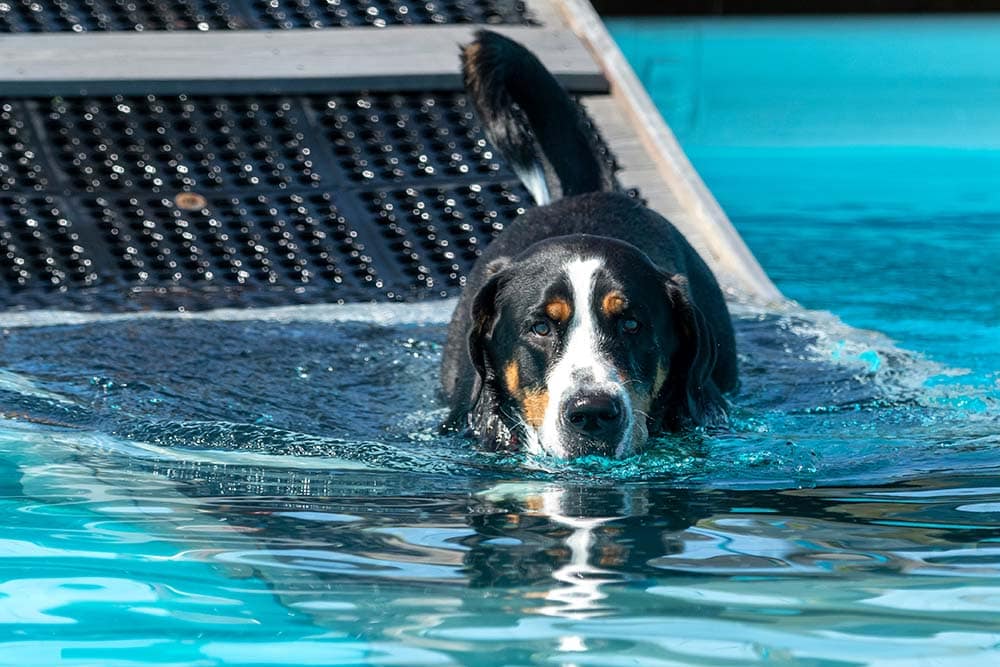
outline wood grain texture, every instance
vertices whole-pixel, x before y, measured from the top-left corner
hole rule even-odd
[[[179,32],[9,35],[0,39],[0,96],[215,93],[220,94],[438,90],[460,90],[458,47],[470,41],[477,26],[421,25],[381,28],[346,28],[288,31]],[[522,26],[488,26],[527,45],[574,92],[606,92],[607,84],[593,57],[572,33],[560,28]]]

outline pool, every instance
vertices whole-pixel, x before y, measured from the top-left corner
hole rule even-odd
[[[447,309],[438,305],[305,307],[246,312],[109,316],[33,313],[6,316],[0,328],[0,411],[12,416],[0,422],[0,656],[19,665],[497,665],[988,664],[1000,654],[1000,316],[994,276],[1000,261],[1000,161],[988,87],[970,99],[971,81],[994,81],[988,51],[1000,24],[904,21],[857,24],[800,23],[797,31],[767,20],[719,23],[681,22],[611,26],[703,174],[778,287],[811,311],[768,313],[741,306],[735,311],[743,379],[731,428],[664,439],[644,455],[622,462],[521,461],[480,454],[434,428],[444,413],[433,398]],[[969,88],[955,90],[944,72],[928,69],[944,53]],[[843,67],[858,53],[898,53],[869,67]],[[853,91],[838,112],[818,90]],[[914,108],[901,130],[892,114],[850,112]],[[648,64],[664,44],[674,45],[661,64]]]

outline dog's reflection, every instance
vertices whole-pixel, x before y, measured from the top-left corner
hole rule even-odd
[[[326,599],[334,591],[367,606],[365,590],[381,590],[389,581],[401,591],[427,591],[430,585],[442,596],[454,585],[496,589],[499,595],[527,602],[534,613],[582,618],[603,614],[609,587],[665,576],[650,561],[683,551],[684,530],[715,510],[715,494],[637,484],[538,482],[497,484],[484,488],[408,496],[404,476],[386,475],[345,485],[344,480],[288,471],[261,487],[261,472],[247,470],[245,495],[233,467],[218,476],[205,469],[187,472],[180,481],[177,468],[170,472],[182,494],[197,501],[197,515],[225,518],[227,538],[213,541],[201,553],[244,577],[251,573],[267,581],[279,595],[300,608],[305,599]],[[376,617],[388,610],[366,608],[366,614]],[[358,495],[361,486],[380,493]]]
[[[699,518],[695,498],[687,490],[652,490],[646,486],[602,487],[558,484],[500,485],[480,494],[491,510],[470,515],[469,522],[476,534],[462,542],[470,548],[465,559],[470,585],[480,587],[534,587],[546,604],[536,610],[544,614],[581,618],[603,614],[607,586],[654,574],[648,565],[649,560],[682,550],[681,533]]]
[[[557,526],[564,526],[569,532],[562,540],[562,551],[565,561],[551,572],[551,577],[557,584],[546,593],[545,599],[553,604],[538,609],[543,614],[583,618],[601,613],[601,602],[607,595],[601,591],[601,586],[618,581],[621,577],[613,570],[602,567],[598,564],[617,565],[621,560],[623,548],[612,543],[598,544],[599,528],[625,516],[590,516],[564,513],[573,494],[566,488],[552,487],[541,490],[538,495],[541,502],[540,514]]]

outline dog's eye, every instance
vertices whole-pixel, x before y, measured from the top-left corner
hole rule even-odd
[[[626,318],[621,320],[620,327],[623,333],[630,334],[636,334],[641,330],[642,326],[640,322],[633,318]]]
[[[544,321],[538,321],[531,326],[531,330],[535,335],[542,336],[547,336],[551,331],[551,327],[549,323]]]

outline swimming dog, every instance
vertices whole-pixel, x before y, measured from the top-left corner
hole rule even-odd
[[[442,364],[442,395],[451,408],[446,427],[470,430],[484,448],[569,458],[591,455],[622,458],[638,451],[650,435],[725,420],[727,402],[723,395],[737,386],[737,365],[732,324],[722,292],[709,268],[674,226],[636,200],[617,191],[616,181],[595,149],[580,108],[536,57],[523,46],[498,34],[483,30],[462,52],[465,87],[490,141],[506,159],[539,205],[519,216],[485,249],[471,271],[450,323]]]

